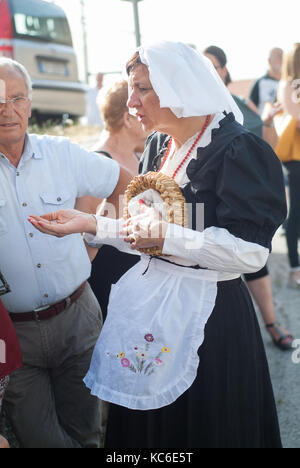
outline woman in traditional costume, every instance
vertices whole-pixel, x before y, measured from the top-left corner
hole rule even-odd
[[[93,394],[111,403],[106,443],[106,447],[147,448],[224,448],[281,447],[276,409],[263,342],[249,293],[240,274],[258,271],[266,264],[273,235],[286,216],[285,194],[281,165],[271,148],[241,125],[241,113],[209,60],[185,44],[163,42],[147,47],[140,47],[128,64],[130,94],[128,106],[135,111],[145,130],[156,131],[149,137],[141,163],[142,176],[131,183],[127,192],[126,221],[92,216],[69,210],[30,219],[43,232],[60,236],[75,232],[87,232],[86,239],[92,245],[107,243],[136,252],[141,251],[141,261],[125,274],[113,288],[108,308],[108,316],[96,346],[90,369],[84,381]],[[170,215],[169,205],[173,199],[180,211],[182,207],[176,186],[184,196],[188,208],[180,219]]]

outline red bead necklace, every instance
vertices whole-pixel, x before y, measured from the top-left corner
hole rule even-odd
[[[207,115],[204,125],[201,131],[197,137],[185,156],[174,172],[172,176],[174,180],[178,172],[183,166],[185,164],[191,153],[202,136],[207,128],[210,120],[211,115]],[[161,166],[160,165],[159,172],[162,169],[168,157],[171,147],[173,140],[173,138],[171,137],[163,160]]]

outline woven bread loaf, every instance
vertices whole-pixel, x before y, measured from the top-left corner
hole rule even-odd
[[[152,189],[158,192],[163,201],[163,208],[166,215],[166,222],[174,224],[178,224],[182,226],[186,226],[186,216],[185,203],[186,201],[178,185],[171,177],[159,172],[148,172],[147,174],[136,176],[128,186],[125,195],[123,218],[126,220],[130,218],[130,213],[128,207],[131,199],[150,189]],[[163,255],[161,249],[157,247],[153,247],[149,248],[139,249],[140,252],[155,256],[159,256]]]

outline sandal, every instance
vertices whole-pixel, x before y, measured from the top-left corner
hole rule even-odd
[[[270,324],[266,324],[266,328],[268,329],[273,327],[280,336],[280,339],[275,339],[272,335],[272,339],[275,345],[276,346],[280,349],[285,351],[286,350],[291,350],[292,348],[292,343],[294,339],[292,335],[284,333],[281,328],[280,324],[278,322],[274,322]],[[285,343],[282,342],[287,339],[288,339],[289,337],[290,341]]]
[[[299,271],[298,273],[297,271],[298,275],[293,272],[291,272],[289,278],[288,283],[288,287],[292,289],[296,289],[300,290],[300,282]]]

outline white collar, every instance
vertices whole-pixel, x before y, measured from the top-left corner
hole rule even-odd
[[[190,160],[197,158],[197,147],[204,147],[208,146],[211,142],[212,138],[212,130],[221,127],[219,123],[225,116],[221,113],[217,113],[212,120],[205,131],[200,140],[198,144],[193,150],[190,155],[189,159],[186,163],[184,167],[178,173],[175,178],[175,180],[180,186],[184,186],[189,180],[186,174],[186,168],[188,165]],[[173,141],[170,150],[170,157],[173,154],[172,160],[168,157],[161,171],[163,173],[167,175],[172,176],[174,172],[184,157],[195,140],[199,132],[197,132],[184,143],[178,150],[174,152],[175,148],[174,142]]]

